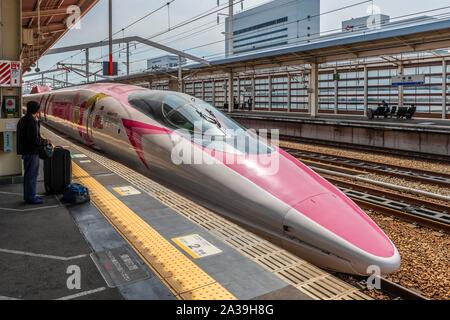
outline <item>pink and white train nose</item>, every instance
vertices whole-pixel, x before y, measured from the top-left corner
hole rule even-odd
[[[339,192],[335,194],[326,193],[311,197],[295,205],[288,213],[285,219],[285,227],[287,231],[306,243],[312,243],[323,252],[332,252],[336,262],[336,270],[342,270],[343,261],[347,261],[350,268],[354,270],[357,274],[366,275],[369,267],[374,266],[379,268],[382,274],[389,274],[395,272],[400,267],[400,257],[398,251],[390,240],[383,232],[363,211],[344,195]]]

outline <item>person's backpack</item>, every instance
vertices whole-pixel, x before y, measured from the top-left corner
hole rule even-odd
[[[67,186],[64,192],[62,200],[63,202],[71,204],[82,204],[86,203],[90,201],[90,197],[89,190],[85,187],[79,184],[74,183]]]
[[[46,160],[52,158],[54,154],[54,147],[52,144],[46,143],[46,144],[40,147],[39,150],[39,158],[43,160]]]

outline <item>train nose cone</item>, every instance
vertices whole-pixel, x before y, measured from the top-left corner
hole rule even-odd
[[[365,275],[369,266],[375,266],[379,268],[382,274],[388,274],[396,271],[400,265],[400,257],[396,248],[390,240],[384,233],[360,208],[344,195],[339,192],[335,194],[331,193],[321,194],[307,199],[295,205],[293,208],[296,214],[301,214],[312,220],[323,228],[316,229],[317,237],[323,236],[322,240],[329,241],[323,244],[328,250],[349,261],[356,272]],[[292,215],[292,209],[289,215]]]

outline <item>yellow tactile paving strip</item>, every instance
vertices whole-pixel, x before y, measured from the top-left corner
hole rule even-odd
[[[109,191],[101,184],[75,163],[73,163],[73,178],[90,189],[92,201],[115,228],[130,244],[149,266],[179,299],[190,300],[233,300],[237,298],[179,251],[175,247]]]

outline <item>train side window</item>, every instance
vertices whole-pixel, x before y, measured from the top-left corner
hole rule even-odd
[[[153,119],[157,120],[155,116],[154,111],[149,101],[140,98],[136,98],[129,101],[131,105],[132,105],[137,109]]]

